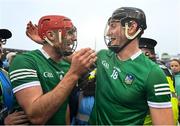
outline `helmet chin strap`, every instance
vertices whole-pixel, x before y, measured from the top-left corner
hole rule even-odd
[[[132,36],[128,35],[128,30],[129,28],[128,23],[125,23],[125,34],[127,38],[127,39],[132,40],[142,31],[142,28],[139,28],[137,32],[133,35]]]
[[[52,45],[50,46],[54,46],[54,45],[46,36],[44,36],[44,40],[48,42],[48,44]],[[62,32],[58,32],[59,43],[63,42],[62,41]]]
[[[50,44],[51,46],[55,46],[54,45],[45,35],[44,40]]]
[[[129,29],[128,23],[125,23],[125,35],[127,38],[128,39],[122,47],[121,45],[121,47],[117,45],[107,47],[109,48],[109,49],[116,53],[118,53],[126,47],[129,43],[133,41],[142,30],[142,28],[139,28],[137,32],[133,35],[131,37],[128,33],[128,29]]]
[[[60,30],[58,33],[59,43],[62,43],[62,32]]]

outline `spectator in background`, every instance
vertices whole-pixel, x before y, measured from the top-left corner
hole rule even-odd
[[[7,71],[8,71],[10,64],[15,56],[16,54],[16,52],[9,52],[8,54],[7,52],[6,58],[3,62],[3,68]]]
[[[169,63],[170,65],[170,70],[171,68],[173,75],[174,73],[175,83],[175,88],[177,93],[179,104],[178,102],[179,109],[180,111],[180,61],[177,59],[172,59],[172,61],[171,59]],[[180,112],[179,114],[179,123],[180,121]]]
[[[75,99],[70,108],[70,109],[72,108],[76,109],[76,111],[73,116],[72,123],[72,125],[88,125],[88,122],[90,114],[91,114],[94,103],[95,91],[95,86],[96,78],[95,76],[96,72],[96,68],[89,73],[85,74],[80,78],[78,82],[78,86],[79,90],[77,91],[76,92],[72,98],[73,99]],[[77,105],[74,104],[77,103]],[[74,108],[75,107],[77,108]]]
[[[172,106],[174,117],[174,123],[175,121],[177,125],[178,123],[178,101],[174,85],[174,81],[173,76],[170,71],[164,64],[159,61],[156,60],[155,45],[156,47],[157,43],[156,40],[149,38],[140,38],[139,43],[139,48],[143,51],[145,55],[151,59],[153,61],[158,64],[161,69],[163,70],[166,75],[166,79],[167,78],[171,93],[171,100]],[[148,125],[152,125],[152,122],[149,115],[148,114],[145,120],[145,123],[143,124]]]
[[[178,59],[174,59],[170,60],[170,66],[171,70],[173,73],[174,74],[179,74],[180,70],[180,60]]]
[[[0,60],[1,68],[0,69],[0,124],[3,125],[1,124],[9,125],[13,125],[28,124],[28,120],[26,116],[23,111],[17,111],[13,112],[13,101],[14,97],[13,96],[11,84],[10,85],[9,79],[7,73],[3,68],[2,70],[2,61]],[[0,59],[1,59],[2,54],[3,50],[2,46],[6,44],[7,39],[9,39],[12,35],[12,34],[9,30],[5,29],[0,29]]]
[[[16,52],[9,52],[6,56],[6,58],[8,62],[9,66],[16,55]]]
[[[169,63],[169,62],[171,58],[171,56],[167,53],[162,53],[161,56],[161,62],[166,66],[169,68],[170,68]]]

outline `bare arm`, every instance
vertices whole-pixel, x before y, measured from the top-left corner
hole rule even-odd
[[[174,122],[172,108],[154,108],[150,107],[150,111],[153,125],[172,125],[176,124]]]
[[[20,105],[25,111],[28,116],[28,117],[33,124],[44,124],[50,119],[63,103],[66,99],[70,93],[77,81],[80,76],[85,72],[86,72],[93,62],[92,63],[92,59],[96,60],[96,56],[94,52],[92,50],[88,49],[82,49],[75,54],[72,59],[71,66],[68,72],[55,88],[49,92],[45,94],[44,95],[41,86],[37,86],[26,88],[17,92],[15,95]]]

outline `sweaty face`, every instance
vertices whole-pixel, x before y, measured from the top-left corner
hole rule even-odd
[[[105,38],[105,41],[108,46],[112,46],[117,45],[121,47],[123,44],[124,46],[125,41],[127,40],[125,36],[124,29],[121,24],[119,20],[110,20],[107,24],[106,28],[105,29],[105,36],[104,34]]]
[[[173,60],[170,62],[170,67],[172,71],[172,72],[176,74],[176,73],[180,72],[180,65],[177,61]]]
[[[76,44],[77,38],[77,32],[75,27],[72,28],[67,30],[66,31],[64,35],[63,35],[61,31],[56,32],[57,36],[56,37],[56,43],[54,45],[55,48],[58,53],[65,55],[72,54],[75,50],[76,46],[77,42]]]

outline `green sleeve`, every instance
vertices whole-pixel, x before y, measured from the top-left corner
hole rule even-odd
[[[20,85],[27,84],[34,81],[39,81],[37,75],[36,68],[37,70],[36,66],[37,66],[35,61],[32,56],[25,54],[21,54],[16,56],[11,64],[11,65],[9,69],[9,74],[10,78],[13,88],[18,87],[20,87]]]
[[[170,100],[170,93],[171,95],[169,85],[167,81],[166,77],[163,71],[158,66],[154,66],[149,74],[149,76],[146,83],[147,83],[147,90],[146,88],[147,96],[148,104],[153,107],[161,107],[159,106],[163,107],[171,105],[169,104]],[[154,104],[151,104],[152,103]]]

